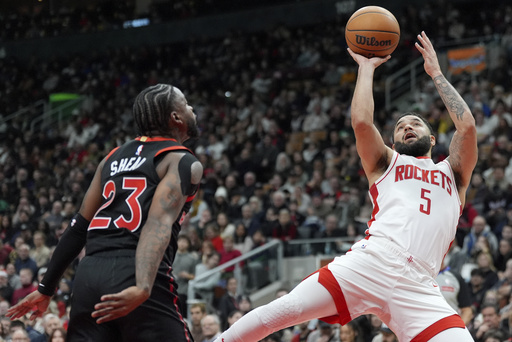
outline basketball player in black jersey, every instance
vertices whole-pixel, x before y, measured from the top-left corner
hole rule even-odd
[[[39,317],[45,312],[63,272],[85,246],[86,254],[78,266],[74,283],[68,334],[68,341],[110,342],[115,341],[193,341],[179,310],[178,296],[171,268],[177,248],[177,239],[181,221],[189,209],[203,174],[202,165],[182,143],[198,135],[195,113],[180,90],[170,85],[158,84],[142,91],[135,100],[133,111],[140,136],[111,151],[100,163],[79,210],[62,237],[54,253],[45,276],[35,291],[9,310],[8,316],[15,319],[33,310],[31,318]]]

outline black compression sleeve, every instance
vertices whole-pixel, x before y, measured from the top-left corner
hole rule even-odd
[[[85,245],[89,223],[84,217],[77,213],[68,226],[61,238],[54,252],[45,275],[39,285],[38,290],[41,293],[52,297],[64,272],[69,265],[78,255]]]

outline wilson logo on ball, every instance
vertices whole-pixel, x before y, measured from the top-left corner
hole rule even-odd
[[[360,45],[373,46],[378,46],[382,47],[391,46],[393,44],[391,40],[378,40],[374,37],[368,37],[356,34],[356,44]]]
[[[399,43],[400,37],[400,28],[398,22],[392,13],[386,9],[379,6],[365,6],[354,12],[347,22],[345,29],[345,38],[347,45],[354,53],[363,55],[369,58],[374,57],[384,57],[390,54],[395,50]]]

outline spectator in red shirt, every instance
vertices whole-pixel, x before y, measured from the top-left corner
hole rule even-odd
[[[240,251],[234,248],[234,238],[231,236],[226,236],[223,241],[223,249],[221,252],[221,257],[220,264],[223,264],[238,257],[242,255]],[[225,272],[223,278],[226,279],[231,276],[232,277],[235,267],[234,265],[225,269]]]
[[[11,304],[14,305],[19,302],[18,301],[34,291],[38,289],[33,283],[33,271],[29,268],[22,268],[19,273],[20,278],[22,287],[14,291],[12,298]]]

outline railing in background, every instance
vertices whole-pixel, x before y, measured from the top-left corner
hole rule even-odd
[[[423,64],[423,58],[421,57],[400,69],[385,79],[385,108],[389,111],[392,107],[395,100],[407,94],[415,94],[417,89],[419,75],[424,75]]]
[[[36,117],[43,115],[48,111],[49,106],[47,101],[42,100],[38,100],[29,106],[22,108],[15,112],[3,118],[2,123],[8,124],[15,122],[22,129],[28,129],[32,120]]]
[[[65,129],[62,126],[63,122],[67,122],[71,116],[71,111],[76,108],[80,107],[82,103],[86,100],[87,96],[80,96],[74,99],[69,100],[51,109],[46,111],[41,115],[32,119],[30,125],[30,129],[32,132],[44,130],[44,129],[55,126],[61,129]]]
[[[344,253],[348,251],[354,242],[354,237],[334,237],[332,238],[312,238],[291,240],[287,242],[294,255],[298,256],[302,256],[314,254],[335,255],[339,255],[340,253]],[[318,244],[324,244],[327,248],[319,252],[319,248],[314,248]],[[336,243],[336,248],[334,249],[329,243]]]
[[[187,309],[188,313],[188,317],[190,317],[189,306],[193,303],[197,301],[194,285],[199,281],[207,278],[217,273],[224,271],[227,267],[235,266],[234,276],[238,281],[240,288],[244,288],[246,292],[253,292],[268,284],[277,280],[282,279],[283,275],[283,259],[284,255],[283,244],[280,240],[272,240],[262,246],[258,247],[253,250],[214,268],[204,273],[197,275],[194,279],[189,282],[188,291]],[[239,266],[243,261],[243,266]],[[262,255],[266,258],[261,258]],[[242,267],[244,268],[244,273]]]

